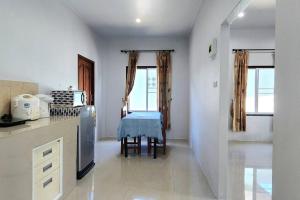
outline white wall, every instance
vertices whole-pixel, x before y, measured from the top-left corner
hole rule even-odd
[[[121,100],[124,96],[126,67],[128,64],[128,54],[123,54],[119,51],[122,49],[175,49],[175,53],[172,53],[173,81],[173,91],[172,95],[173,99],[171,106],[171,125],[172,127],[169,133],[167,134],[168,138],[177,139],[188,139],[188,106],[189,102],[188,83],[189,78],[188,57],[188,38],[156,37],[158,38],[112,38],[108,40],[107,56],[105,60],[106,64],[103,72],[104,82],[104,102],[103,106],[105,109],[105,117],[101,137],[116,137],[118,127],[120,120],[120,111],[122,104]],[[141,53],[138,61],[138,65],[143,66],[156,66],[156,58],[155,53]]]
[[[300,39],[299,35],[300,31],[300,11],[299,13],[300,4],[300,0],[277,0],[276,21],[276,68],[275,91],[275,100],[274,131],[273,176],[273,200],[292,199],[300,199],[299,184],[300,186],[300,161],[299,157],[300,147],[300,137],[299,130],[300,120],[299,116],[300,110],[300,88],[299,90],[300,81],[299,77],[300,71]]]
[[[253,29],[231,29],[231,36],[230,40],[232,49],[237,49],[241,48],[248,49],[274,49],[275,47],[275,28],[265,28],[255,29],[251,28]]]
[[[213,87],[213,81],[220,81],[220,52],[213,62],[208,55],[208,49],[210,41],[215,37],[220,39],[221,25],[239,1],[237,0],[205,0],[201,8],[190,38],[190,122],[189,126],[190,130],[190,142],[193,150],[202,170],[206,176],[214,194],[220,198],[225,198],[226,189],[223,178],[224,170],[224,161],[227,154],[223,147],[227,141],[227,131],[220,129],[220,102],[222,98],[220,95],[220,88],[222,83],[220,82],[219,87]]]
[[[97,38],[93,33],[74,13],[58,1],[38,0],[2,0],[0,3],[0,56],[1,60],[0,71],[0,79],[7,80],[29,81],[38,83],[40,87],[40,92],[47,93],[51,90],[56,89],[66,89],[71,85],[77,88],[77,56],[80,54],[89,58],[95,62],[96,74],[96,105],[100,103],[101,91],[101,58],[102,48],[105,44],[105,41]],[[101,113],[99,105],[96,110]]]
[[[259,29],[231,29],[230,45],[231,49],[275,49],[275,29],[267,28],[269,29]],[[273,117],[269,116],[247,116],[247,131],[240,133],[234,133],[230,130],[229,140],[246,141],[250,141],[271,142],[273,134]],[[267,66],[274,65],[274,56],[270,53],[250,53],[249,60],[249,66],[261,66],[265,65]],[[231,72],[229,72],[233,74],[234,54],[231,54]],[[233,85],[233,80],[230,84]]]
[[[246,132],[234,132],[230,131],[229,134],[229,140],[232,141],[243,141],[264,142],[272,142],[273,138],[273,117],[271,116],[247,116],[247,128]]]

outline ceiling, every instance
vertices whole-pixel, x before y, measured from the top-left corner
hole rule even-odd
[[[185,36],[189,34],[193,26],[202,2],[202,0],[61,0],[65,5],[73,10],[93,29],[97,32],[105,36]],[[141,18],[141,23],[136,23],[136,18]]]
[[[242,18],[237,18],[233,23],[230,27],[234,29],[253,28],[274,28],[275,26],[276,10],[276,0],[251,0],[250,4],[245,11],[244,10],[245,16]]]

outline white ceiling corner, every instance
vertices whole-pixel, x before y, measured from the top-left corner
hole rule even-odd
[[[231,26],[233,29],[237,29],[256,28],[274,28],[275,26],[276,12],[276,0],[251,0],[249,5],[245,10],[245,15],[244,17],[239,19],[239,18],[235,19]]]

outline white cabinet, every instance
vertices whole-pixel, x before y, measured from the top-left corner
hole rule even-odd
[[[58,168],[47,176],[46,176],[40,180],[40,181],[35,184],[36,192],[35,196],[37,200],[51,200],[58,199],[60,195],[60,173],[59,168]]]
[[[62,195],[62,162],[63,138],[60,138],[53,141],[33,149],[33,200],[52,200],[59,199]]]

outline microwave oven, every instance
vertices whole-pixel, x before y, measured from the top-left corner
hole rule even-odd
[[[56,91],[52,91],[51,94],[52,98],[53,96],[53,101],[52,106],[61,107],[72,107],[85,106],[87,101],[86,94],[84,91],[78,90],[70,91],[58,90]]]

